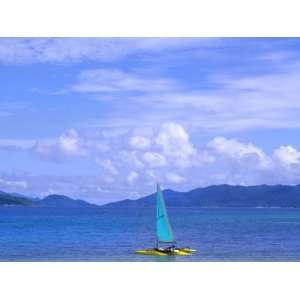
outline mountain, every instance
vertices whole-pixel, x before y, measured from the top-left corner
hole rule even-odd
[[[202,188],[198,188],[187,192],[178,192],[168,189],[163,191],[166,203],[168,207],[247,207],[265,207],[300,208],[300,185],[293,186],[281,185],[236,186],[227,185],[217,185]],[[66,196],[60,195],[50,195],[40,200],[23,196],[18,194],[11,194],[0,191],[0,205],[19,205],[37,207],[66,208],[96,208],[100,206],[81,200],[76,200]],[[155,193],[136,200],[124,200],[103,205],[102,207],[113,208],[120,208],[125,209],[130,208],[155,207]]]
[[[32,201],[39,201],[40,199],[36,197],[25,196],[25,195],[18,193],[11,193],[9,194],[17,197],[19,197],[24,198],[29,200]]]
[[[187,192],[178,192],[170,190],[164,190],[163,192],[167,206],[170,207],[247,207],[285,207],[300,208],[300,185],[293,186],[279,185],[238,186],[224,185],[217,185],[202,188],[198,188]],[[134,208],[154,206],[155,204],[155,193],[137,200],[127,200],[111,203],[104,205],[107,207]]]
[[[63,208],[94,208],[99,206],[92,204],[82,200],[76,200],[66,196],[60,195],[50,195],[42,199],[35,198],[31,198],[18,194],[13,193],[11,194],[0,191],[0,206],[9,206],[13,205],[39,207]]]
[[[10,205],[16,206],[14,205],[28,206],[32,204],[32,201],[25,197],[20,195],[15,195],[3,192],[4,191],[0,191],[0,206],[12,206]]]
[[[53,194],[48,196],[41,200],[34,202],[35,206],[43,207],[62,208],[92,208],[99,207],[99,206],[89,203],[83,200],[76,200],[66,196]]]

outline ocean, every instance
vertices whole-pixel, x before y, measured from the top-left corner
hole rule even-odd
[[[300,209],[263,208],[249,209],[191,208],[169,208],[168,210],[178,247],[187,246],[198,250],[194,255],[181,257],[163,257],[136,255],[134,250],[155,247],[155,210],[151,208],[142,208],[138,210],[128,209],[105,208],[61,209],[29,207],[0,207],[0,261],[131,261],[170,261],[174,262],[205,261],[300,261]]]

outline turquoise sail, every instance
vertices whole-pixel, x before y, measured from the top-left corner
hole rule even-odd
[[[157,184],[157,194],[156,198],[157,204],[157,214],[156,218],[157,234],[157,238],[158,242],[173,243],[175,243],[173,234],[166,209],[165,202],[162,194],[160,188],[159,184]]]

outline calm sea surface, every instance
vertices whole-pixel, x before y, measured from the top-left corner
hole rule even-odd
[[[198,250],[195,255],[187,257],[154,257],[133,254],[135,250],[155,246],[155,211],[151,208],[145,208],[137,210],[102,209],[63,209],[12,207],[0,207],[0,261],[300,261],[300,209],[219,209],[169,208],[169,214],[179,246],[189,246]]]

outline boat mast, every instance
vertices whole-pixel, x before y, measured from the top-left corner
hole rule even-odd
[[[159,246],[159,239],[157,235],[156,237],[156,247],[158,250]],[[156,187],[157,192],[156,197],[159,192],[160,188],[160,187],[158,182],[157,181],[156,186]],[[157,201],[156,203],[156,211],[157,209]]]

